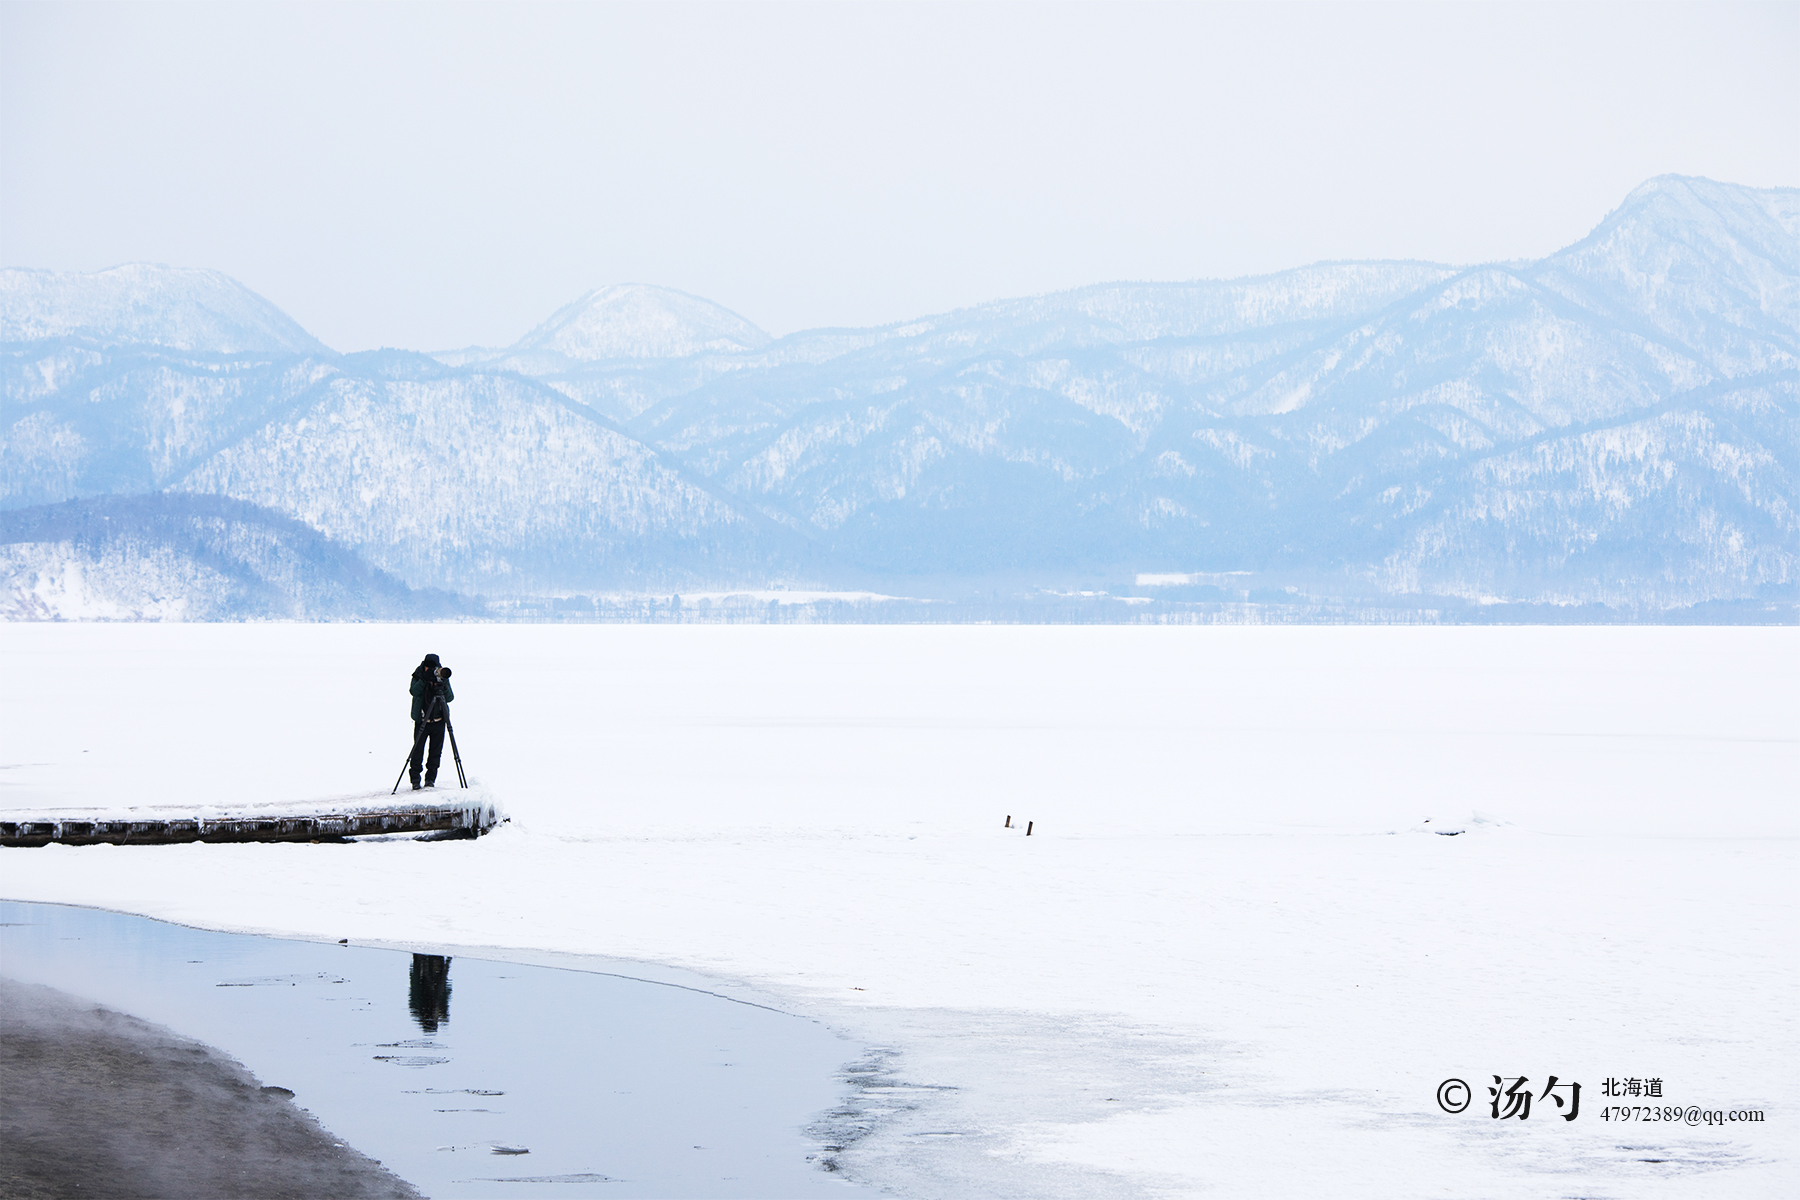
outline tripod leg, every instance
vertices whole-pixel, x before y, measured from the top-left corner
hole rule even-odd
[[[454,729],[446,713],[446,731],[449,737],[454,761],[459,778],[460,786],[466,789],[468,786],[465,775],[454,733]]]
[[[390,795],[397,794],[400,781],[404,778],[412,762],[415,755],[421,755],[421,739],[416,729],[413,747],[403,764]]]

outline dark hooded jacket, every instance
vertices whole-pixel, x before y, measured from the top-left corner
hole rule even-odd
[[[414,671],[408,687],[412,697],[411,718],[415,721],[423,720],[436,696],[441,695],[446,705],[454,700],[453,688],[447,678],[441,681],[436,678],[435,673],[440,664],[438,656],[430,653]]]

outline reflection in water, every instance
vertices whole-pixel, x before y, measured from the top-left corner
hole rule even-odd
[[[849,1126],[826,1112],[863,1112],[866,1084],[848,1085],[845,1065],[861,1052],[821,1024],[698,989],[610,974],[491,961],[463,952],[459,963],[384,949],[216,933],[98,910],[0,900],[0,975],[60,989],[209,1044],[241,1062],[267,1084],[291,1089],[321,1123],[437,1200],[618,1200],[622,1197],[883,1199],[822,1167],[836,1158],[820,1139]],[[0,1062],[0,1198],[23,1194],[10,1182],[10,1072]],[[603,1013],[606,1037],[570,1035]],[[11,1050],[11,1015],[0,1011],[0,1039]],[[462,1024],[447,1026],[451,981]],[[109,1195],[135,1195],[128,1176]]]
[[[422,1030],[428,1034],[435,1033],[440,1024],[448,1024],[451,989],[449,978],[450,957],[414,953],[412,957],[409,993],[409,1008]]]

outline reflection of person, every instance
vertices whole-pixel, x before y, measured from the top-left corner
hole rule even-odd
[[[450,957],[413,953],[409,987],[409,1009],[423,1031],[435,1035],[440,1024],[448,1024],[451,987],[449,979]]]
[[[413,699],[411,714],[415,724],[413,746],[408,767],[413,790],[435,786],[443,746],[448,703],[455,698],[449,681],[452,671],[441,665],[438,654],[427,654],[412,674],[409,689]],[[429,740],[429,757],[425,757],[426,745]]]

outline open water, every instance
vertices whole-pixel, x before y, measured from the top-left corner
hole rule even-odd
[[[841,1071],[858,1049],[813,1021],[692,988],[592,972],[204,931],[133,916],[68,906],[0,901],[0,974],[57,988],[169,1028],[237,1058],[266,1084],[284,1087],[331,1132],[434,1197],[643,1197],[848,1197],[871,1194],[824,1170],[824,1151],[801,1131],[845,1095]]]

